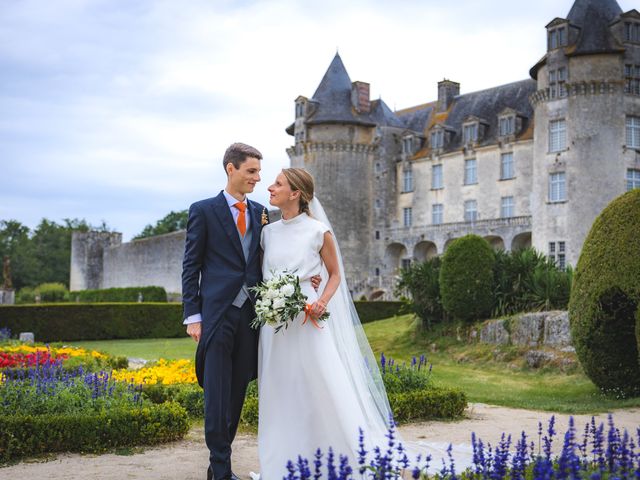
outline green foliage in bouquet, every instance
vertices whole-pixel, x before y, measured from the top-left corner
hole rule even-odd
[[[255,305],[256,317],[251,324],[252,328],[258,329],[265,325],[273,326],[276,333],[288,327],[289,323],[301,313],[306,311],[308,300],[301,290],[299,278],[295,273],[286,270],[278,275],[273,274],[272,278],[252,288],[258,298]],[[326,311],[317,321],[325,321],[330,315]]]

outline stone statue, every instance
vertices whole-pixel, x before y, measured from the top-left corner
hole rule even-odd
[[[4,256],[3,265],[3,280],[4,278],[3,287],[4,290],[11,290],[13,287],[12,283],[11,274],[10,260],[9,256]]]

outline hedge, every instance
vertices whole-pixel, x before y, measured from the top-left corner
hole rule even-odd
[[[640,351],[640,189],[635,189],[613,200],[596,219],[584,243],[576,269],[569,305],[569,314],[573,344],[581,364],[588,377],[602,390],[633,395],[640,395],[640,365],[638,355]]]
[[[138,302],[139,294],[142,294],[143,302],[167,302],[167,293],[163,287],[153,286],[145,287],[110,288],[106,289],[73,291],[69,294],[70,299],[86,303],[100,303],[123,302]]]
[[[399,314],[400,311],[403,306],[403,302],[393,301],[355,301],[354,304],[362,324],[366,323],[392,317]]]
[[[485,318],[489,315],[493,302],[493,271],[495,259],[495,254],[486,240],[476,235],[467,235],[452,241],[444,254],[439,274],[440,288],[443,308],[456,319],[467,321]]]
[[[14,333],[25,332],[33,332],[37,341],[44,342],[116,339],[149,338],[173,338],[186,336],[186,331],[182,321],[182,306],[178,303],[103,303],[85,304],[72,303],[68,304],[53,304],[0,306],[0,328],[7,327]],[[398,302],[356,302],[356,307],[363,323],[389,317],[397,314],[402,304]]]
[[[452,419],[460,417],[463,413],[467,405],[466,395],[461,390],[431,386],[427,388],[399,393],[388,393],[389,402],[397,422],[406,422],[433,419]],[[158,403],[172,400],[181,404],[192,418],[202,418],[204,413],[204,398],[202,389],[196,385],[166,385],[158,384],[144,387],[144,395],[152,401]],[[258,400],[256,384],[252,382],[249,386],[241,415],[241,423],[251,428],[258,428]]]
[[[109,303],[81,304],[66,304],[26,305],[0,306],[0,327],[7,327],[16,334],[20,332],[33,332],[37,341],[42,342],[119,339],[148,338],[170,338],[186,336],[185,328],[182,324],[182,308],[181,304],[161,303]]]
[[[182,406],[172,402],[139,408],[113,410],[99,413],[64,415],[22,415],[0,416],[0,463],[4,463],[24,457],[51,452],[100,452],[119,447],[156,444],[180,439],[188,432],[190,425],[188,415]]]

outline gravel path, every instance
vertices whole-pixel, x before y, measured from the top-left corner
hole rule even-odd
[[[67,480],[78,479],[120,480],[133,479],[204,479],[207,464],[208,452],[204,443],[202,427],[194,427],[183,440],[158,447],[141,449],[139,453],[128,455],[105,454],[101,455],[62,454],[51,458],[26,461],[11,466],[0,468],[0,479],[16,479],[39,478]],[[452,422],[429,422],[409,424],[399,428],[405,441],[414,442],[426,441],[459,444],[469,444],[472,431],[486,442],[497,443],[502,431],[518,437],[523,429],[531,436],[537,432],[538,421],[547,422],[553,413],[515,409],[471,403],[463,420]],[[238,435],[234,447],[234,471],[247,480],[249,471],[259,471],[256,436],[249,434]],[[615,411],[613,416],[617,427],[634,432],[640,427],[640,408]],[[569,415],[556,414],[557,430],[561,435],[567,429]],[[591,417],[584,415],[574,416],[579,431]],[[596,420],[606,422],[606,415],[598,415]]]

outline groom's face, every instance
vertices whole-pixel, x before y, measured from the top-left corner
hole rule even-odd
[[[228,167],[229,182],[235,191],[243,194],[247,194],[253,192],[255,186],[260,180],[260,173],[261,167],[259,159],[252,157],[247,157],[246,161],[240,164],[237,169],[230,163]]]

